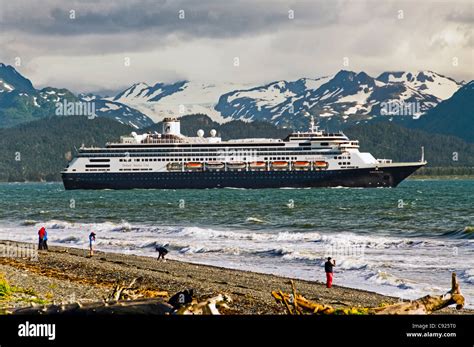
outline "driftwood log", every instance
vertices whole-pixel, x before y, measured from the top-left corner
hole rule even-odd
[[[222,294],[218,295],[200,302],[194,301],[190,304],[176,311],[171,305],[165,302],[160,298],[149,298],[134,300],[124,300],[114,301],[114,300],[90,303],[81,303],[79,302],[67,304],[51,305],[40,305],[24,308],[9,309],[5,310],[5,314],[24,315],[30,315],[34,314],[43,315],[67,314],[80,315],[103,314],[112,314],[116,315],[127,314],[136,314],[159,315],[173,314],[184,315],[220,315],[219,309],[230,308],[226,305],[232,301],[228,295]]]
[[[231,303],[232,299],[226,294],[219,294],[219,295],[209,298],[201,302],[198,302],[195,300],[190,304],[181,308],[176,311],[176,314],[187,315],[220,315],[219,309],[227,309],[229,308],[227,304]]]
[[[102,301],[87,303],[82,302],[66,303],[47,305],[36,305],[29,307],[8,309],[4,310],[4,314],[13,314],[17,315],[28,314],[37,314],[41,315],[62,314],[87,315],[94,314],[141,314],[162,315],[167,314],[190,315],[220,315],[219,309],[228,309],[227,304],[232,302],[231,298],[226,294],[220,294],[200,302],[195,299],[190,303],[176,310],[171,304],[165,302],[163,298],[168,297],[168,292],[140,289],[136,282],[140,279],[134,278],[128,285],[124,282],[116,285],[108,296],[104,297]]]
[[[148,299],[135,300],[99,302],[89,303],[82,303],[78,302],[70,304],[49,305],[41,306],[35,306],[24,308],[20,308],[9,310],[5,310],[7,314],[21,315],[25,314],[28,315],[37,314],[41,315],[62,314],[84,315],[103,314],[136,314],[159,315],[171,314],[174,310],[172,306],[158,298],[154,299]]]
[[[296,289],[292,280],[292,294],[284,293],[281,291],[273,291],[272,295],[278,303],[283,304],[289,314],[357,314],[396,315],[419,314],[430,314],[435,311],[439,310],[454,304],[458,310],[463,308],[465,300],[461,293],[459,284],[455,273],[452,274],[452,289],[443,295],[436,296],[428,295],[413,301],[403,302],[383,307],[371,308],[362,308],[358,307],[342,309],[336,309],[331,306],[318,303],[308,300],[301,295],[296,293]]]
[[[169,297],[168,292],[164,291],[144,290],[139,288],[137,284],[138,278],[134,278],[128,285],[124,282],[120,285],[116,285],[111,293],[106,297],[104,297],[104,301],[108,301],[131,300],[136,300],[142,298],[165,297]]]
[[[451,305],[456,304],[456,309],[460,310],[464,307],[465,299],[461,293],[459,283],[456,274],[452,273],[452,287],[450,291],[440,296],[433,296],[429,295],[413,301],[399,303],[380,308],[373,309],[375,314],[430,314],[435,311],[442,309]]]

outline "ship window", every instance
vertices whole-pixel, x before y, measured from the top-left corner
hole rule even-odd
[[[323,146],[329,146],[329,143],[325,142],[321,142],[320,145]]]

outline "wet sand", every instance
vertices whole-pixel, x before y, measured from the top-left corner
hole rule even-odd
[[[290,279],[272,275],[236,270],[204,265],[198,265],[175,260],[159,261],[155,258],[132,255],[98,252],[92,258],[88,258],[88,250],[53,246],[47,251],[40,251],[37,260],[7,257],[0,257],[0,275],[3,275],[10,285],[25,289],[27,293],[37,298],[36,302],[45,303],[86,302],[100,301],[112,291],[114,286],[123,282],[129,283],[135,278],[139,278],[137,283],[142,291],[167,291],[170,295],[187,288],[193,288],[198,299],[208,297],[220,293],[228,293],[233,301],[226,314],[284,314],[286,309],[277,304],[271,295],[271,290],[291,291]],[[376,307],[382,304],[396,303],[399,299],[365,291],[335,285],[328,290],[322,282],[313,282],[295,279],[297,291],[308,299],[331,305],[337,308],[356,307]],[[17,297],[6,299],[0,298],[0,308],[31,306],[31,299],[21,300]],[[438,312],[446,314],[473,314],[474,311],[465,309],[458,311],[451,307]],[[0,246],[6,243],[0,240]],[[334,281],[337,283],[337,272]]]

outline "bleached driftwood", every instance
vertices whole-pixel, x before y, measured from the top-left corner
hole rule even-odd
[[[136,287],[137,278],[134,278],[127,286],[124,282],[122,285],[116,285],[113,290],[108,297],[104,297],[104,301],[114,300],[112,301],[127,300],[136,300],[141,298],[150,297],[167,297],[169,292],[163,291],[153,291],[140,289],[137,285]]]
[[[465,300],[461,293],[459,284],[455,272],[452,275],[452,289],[445,294],[437,296],[428,295],[419,299],[407,302],[403,302],[383,307],[371,308],[362,308],[358,307],[342,309],[336,309],[329,305],[320,304],[309,300],[305,298],[301,295],[296,293],[296,289],[292,280],[292,294],[284,293],[281,291],[273,291],[272,295],[278,303],[283,304],[289,314],[303,314],[301,313],[314,314],[378,314],[393,315],[397,314],[401,315],[412,314],[430,314],[435,311],[439,310],[454,304],[458,310],[463,308]]]
[[[435,311],[442,309],[451,305],[456,304],[456,309],[460,310],[464,307],[465,299],[461,293],[459,284],[455,273],[452,274],[452,289],[443,295],[435,296],[428,295],[419,299],[407,302],[403,302],[379,308],[372,309],[375,314],[430,314]]]
[[[176,314],[189,315],[220,315],[219,309],[223,308],[227,309],[229,308],[227,304],[231,303],[232,299],[226,294],[220,294],[201,302],[198,302],[195,300],[190,304],[181,308],[176,311]]]
[[[164,302],[162,299],[157,298],[155,299],[145,299],[121,301],[103,301],[91,303],[82,303],[78,302],[70,304],[48,305],[39,305],[25,308],[9,309],[5,310],[5,314],[24,315],[35,315],[68,314],[79,315],[102,314],[137,314],[158,315],[171,314],[173,310],[172,306]]]
[[[332,306],[317,303],[309,300],[305,298],[299,294],[292,294],[284,293],[281,291],[273,291],[272,295],[278,303],[282,303],[285,305],[286,309],[289,314],[301,314],[305,313],[320,314],[333,314],[335,310]],[[296,297],[296,300],[293,299]]]

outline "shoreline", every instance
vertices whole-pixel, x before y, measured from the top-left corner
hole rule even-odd
[[[86,249],[58,246],[50,246],[50,251],[39,251],[38,260],[30,260],[23,258],[14,258],[0,257],[0,272],[11,286],[23,289],[34,297],[33,301],[21,297],[8,300],[0,300],[0,309],[29,306],[33,304],[100,301],[112,291],[116,284],[129,283],[136,277],[139,288],[145,292],[167,291],[170,296],[184,289],[193,288],[197,298],[201,299],[221,293],[228,293],[233,301],[225,314],[285,314],[285,309],[276,303],[270,292],[274,290],[291,291],[290,278],[268,274],[184,262],[175,260],[159,261],[152,257],[97,251],[93,258],[88,258]],[[401,299],[368,291],[338,286],[336,273],[334,287],[328,290],[323,282],[294,279],[298,292],[309,299],[338,308],[357,307],[376,307],[382,304],[393,304]],[[474,310],[464,309],[458,311],[451,307],[435,312],[439,314],[474,314]],[[11,244],[27,245],[21,242],[8,241]],[[7,241],[0,241],[0,246],[4,246]]]

